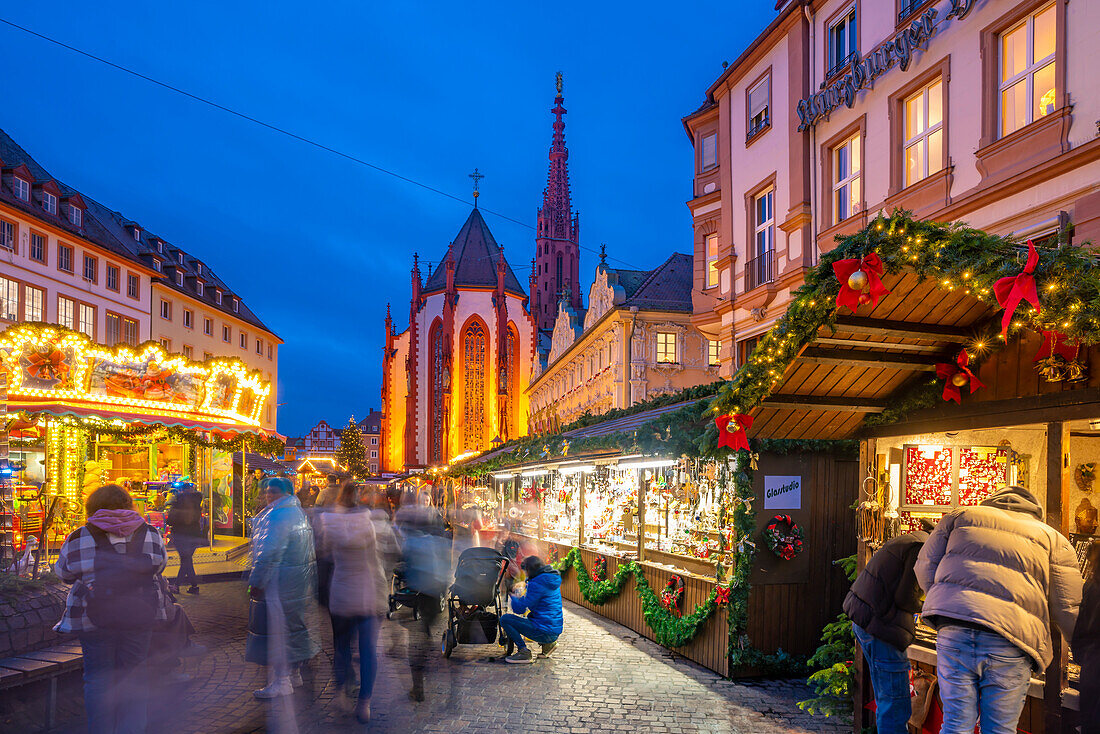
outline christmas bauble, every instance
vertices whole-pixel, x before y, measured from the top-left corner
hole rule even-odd
[[[848,287],[856,291],[863,291],[867,286],[869,281],[866,273],[861,270],[855,270],[849,277],[847,283]]]
[[[858,297],[858,301],[860,305],[865,305],[871,302],[871,297],[869,293],[863,292]]]
[[[958,372],[951,377],[951,381],[954,386],[958,387],[962,387],[968,384],[969,378],[966,374],[962,372]]]

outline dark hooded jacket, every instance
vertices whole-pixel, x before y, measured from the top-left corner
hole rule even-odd
[[[922,546],[929,536],[927,532],[917,531],[888,540],[872,557],[853,583],[843,605],[844,612],[858,625],[874,637],[904,651],[912,643],[915,635],[914,614],[921,609],[921,591],[915,576],[914,566]]]
[[[1052,660],[1051,617],[1068,638],[1073,632],[1082,595],[1082,580],[1072,547],[1064,536],[1042,521],[1043,512],[1035,496],[1022,487],[1010,487],[987,498],[980,506],[957,509],[944,517],[921,550],[915,569],[918,581],[926,593],[923,611],[924,618],[938,628],[956,621],[992,630],[1006,638],[1034,660],[1038,669],[1045,669]]]
[[[526,610],[528,620],[533,623],[538,631],[548,635],[559,636],[563,630],[562,598],[560,593],[561,577],[558,571],[547,564],[530,574],[526,583],[526,592],[524,596],[511,596],[511,609],[517,614],[523,614]]]

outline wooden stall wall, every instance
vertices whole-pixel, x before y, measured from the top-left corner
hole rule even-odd
[[[633,578],[627,581],[619,595],[603,605],[593,605],[584,600],[579,588],[575,571],[571,570],[563,574],[562,593],[564,598],[581,605],[610,620],[623,625],[651,640],[655,637],[645,622]],[[671,648],[678,654],[724,676],[728,675],[728,620],[726,607],[719,607],[692,642],[682,648]],[[688,613],[707,599],[714,586],[713,580],[681,573],[686,584],[681,608]],[[652,589],[659,594],[674,572],[645,565],[644,573]],[[581,549],[581,558],[590,572],[598,554],[592,551]],[[612,577],[618,569],[619,559],[607,556],[608,578]],[[557,545],[559,558],[565,556],[571,547],[561,544],[546,543],[546,545]]]

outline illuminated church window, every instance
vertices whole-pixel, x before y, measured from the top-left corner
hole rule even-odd
[[[464,451],[480,451],[484,443],[485,409],[486,334],[483,325],[475,322],[466,328],[463,336],[464,382],[463,408],[464,412]]]

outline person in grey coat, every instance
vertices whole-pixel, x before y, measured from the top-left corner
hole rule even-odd
[[[301,685],[300,664],[316,655],[320,648],[310,635],[305,612],[314,599],[316,587],[316,572],[312,529],[289,480],[275,477],[267,482],[268,505],[257,517],[252,541],[253,565],[248,584],[251,601],[245,660],[269,667],[269,685],[255,692],[257,698],[266,699],[289,695],[295,685]]]
[[[943,734],[972,734],[980,717],[982,734],[1014,734],[1023,709],[1033,670],[1044,670],[1052,661],[1051,616],[1064,635],[1072,636],[1082,596],[1082,580],[1071,544],[1056,529],[1043,522],[1043,511],[1037,499],[1026,488],[1013,486],[989,496],[980,506],[960,508],[944,516],[921,550],[915,568],[917,580],[926,593],[923,609],[924,619],[937,629],[937,674],[943,706]]]

